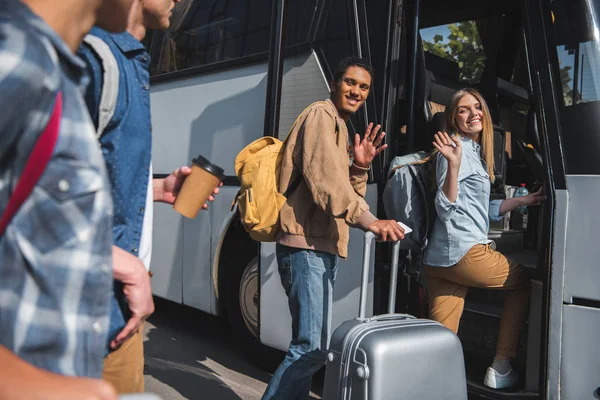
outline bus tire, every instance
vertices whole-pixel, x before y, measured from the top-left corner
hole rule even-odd
[[[259,286],[258,255],[256,251],[244,251],[233,257],[230,265],[227,283],[227,314],[233,335],[246,359],[255,366],[266,371],[273,372],[284,357],[284,353],[261,343],[259,339],[259,327],[258,323],[259,307]],[[250,250],[255,246],[249,246]]]

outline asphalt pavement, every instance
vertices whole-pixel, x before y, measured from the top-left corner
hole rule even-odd
[[[197,400],[260,400],[271,374],[253,366],[243,357],[225,320],[214,316],[160,299],[155,299],[156,311],[146,323],[145,334],[145,392],[157,393],[164,400],[180,400],[184,399]],[[321,383],[316,380],[314,391],[320,393]],[[320,399],[318,394],[312,393],[311,399]]]

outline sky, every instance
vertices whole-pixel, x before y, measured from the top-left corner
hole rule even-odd
[[[443,41],[447,42],[446,37],[448,36],[449,32],[447,25],[432,27],[419,30],[423,41],[433,42],[433,37],[437,34],[439,34],[443,36],[445,40]]]

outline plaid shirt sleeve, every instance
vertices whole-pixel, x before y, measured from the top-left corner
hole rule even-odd
[[[0,151],[0,213],[4,210],[32,148],[48,122],[58,91],[63,93],[63,106],[59,138],[51,159],[37,185],[12,220],[4,235],[0,237],[0,344],[33,365],[59,374],[100,377],[107,337],[109,303],[112,292],[112,266],[111,249],[112,205],[104,161],[96,140],[94,130],[83,100],[77,74],[83,76],[83,65],[47,27],[42,33],[31,28],[32,24],[42,25],[41,21],[6,20],[0,11]],[[65,65],[72,69],[65,73]]]
[[[11,156],[10,152],[19,137],[22,147],[32,147],[48,120],[57,90],[58,77],[56,73],[46,79],[30,79],[32,77],[48,75],[47,70],[56,70],[56,68],[47,68],[52,61],[48,58],[46,49],[37,41],[26,40],[25,33],[12,26],[2,25],[0,29],[0,37],[8,38],[0,41],[0,94],[0,147],[0,162]],[[22,40],[11,39],[20,36]]]

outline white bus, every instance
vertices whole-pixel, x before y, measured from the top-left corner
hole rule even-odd
[[[153,284],[154,295],[227,318],[242,347],[253,361],[265,360],[265,347],[286,350],[291,336],[291,320],[279,278],[272,244],[259,244],[249,239],[230,207],[239,186],[232,167],[238,151],[265,133],[284,137],[298,113],[311,102],[327,98],[331,71],[343,57],[352,54],[370,59],[375,68],[373,91],[364,108],[351,121],[350,132],[362,132],[368,120],[381,123],[387,133],[388,150],[374,162],[366,199],[377,215],[385,215],[379,199],[389,163],[394,156],[431,147],[431,136],[439,127],[441,113],[454,91],[465,86],[478,88],[490,106],[495,126],[496,154],[494,197],[505,196],[509,187],[525,183],[532,190],[543,184],[550,198],[540,209],[531,209],[526,224],[514,217],[493,226],[490,235],[500,249],[530,269],[533,275],[530,314],[515,366],[523,378],[519,387],[503,392],[485,388],[479,375],[493,357],[503,293],[470,289],[459,333],[464,349],[470,393],[489,398],[600,399],[600,347],[596,341],[600,324],[600,260],[595,231],[600,222],[596,204],[600,195],[600,3],[590,0],[183,0],[176,8],[171,29],[167,33],[152,32],[145,42],[152,55],[153,162],[155,175],[165,175],[200,154],[224,168],[227,175],[221,193],[209,209],[192,220],[181,217],[168,206],[157,204],[154,217]],[[356,316],[363,232],[352,230],[349,258],[340,264],[334,299],[334,325]],[[404,254],[397,309],[426,317],[423,289],[419,283],[419,254]],[[372,312],[383,310],[388,289],[389,248],[377,246],[369,296]]]

